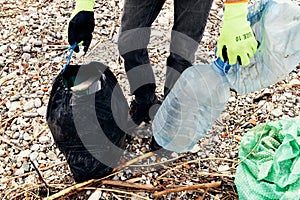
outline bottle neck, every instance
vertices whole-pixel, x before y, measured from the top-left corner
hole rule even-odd
[[[214,61],[213,65],[216,70],[223,76],[227,75],[228,72],[231,67],[232,66],[227,63],[229,62],[224,62],[219,58],[218,58]]]

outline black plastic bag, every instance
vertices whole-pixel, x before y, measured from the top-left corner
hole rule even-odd
[[[93,62],[86,65],[68,65],[56,78],[53,84],[48,105],[46,118],[53,137],[57,146],[64,155],[69,165],[74,178],[76,182],[80,182],[103,177],[109,174],[118,163],[123,152],[125,142],[128,105],[121,89],[114,75],[109,68],[98,62]],[[98,91],[92,91],[90,87],[81,91],[74,92],[70,89],[75,85],[82,84],[88,80],[99,85]]]

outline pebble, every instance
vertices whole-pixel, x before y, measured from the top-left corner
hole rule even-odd
[[[23,53],[21,58],[26,61],[28,61],[31,57],[32,56],[28,53]]]
[[[25,161],[22,165],[22,167],[24,170],[26,172],[30,171],[30,163],[26,162]]]
[[[39,155],[39,153],[38,153],[34,151],[34,153],[33,151],[30,155],[30,160],[32,160],[33,161],[37,159]]]
[[[42,47],[42,41],[38,40],[36,41],[35,41],[33,45],[35,46],[33,47]]]
[[[48,136],[40,136],[39,138],[39,142],[42,144],[50,143],[51,140],[50,139]]]
[[[100,199],[102,195],[102,191],[97,190],[94,192],[93,193],[88,199],[89,200],[99,200]]]
[[[3,157],[6,153],[4,150],[0,150],[0,157]],[[0,172],[0,174],[1,174],[1,173]]]
[[[41,116],[46,116],[47,108],[46,106],[42,107],[41,107],[37,109],[37,113]]]
[[[40,145],[35,143],[35,144],[32,145],[30,149],[32,150],[30,151],[35,151],[39,150],[40,146]]]
[[[14,51],[18,48],[18,46],[14,44],[10,44],[10,48]]]
[[[31,50],[31,46],[24,46],[23,49],[24,52],[29,52]]]
[[[54,161],[57,160],[57,157],[55,153],[51,151],[50,151],[46,154],[49,159]]]
[[[6,45],[1,45],[0,48],[0,54],[4,55],[7,51],[8,50],[8,46]]]
[[[23,138],[25,141],[29,141],[32,140],[33,136],[32,138],[32,135],[27,134],[29,133],[24,133]]]
[[[15,132],[12,137],[14,139],[18,139],[20,135],[20,133],[19,132]],[[16,127],[17,130],[18,128],[18,126],[14,126]],[[12,130],[13,128],[14,127],[11,128]],[[14,131],[15,130],[13,130],[13,131]]]
[[[20,103],[21,102],[16,101],[12,102],[8,101],[6,104],[6,106],[9,110],[9,111],[13,112],[20,108],[21,108]]]
[[[24,174],[25,170],[21,167],[22,168],[17,169],[15,173],[16,177],[17,176]]]
[[[28,150],[24,150],[20,152],[18,156],[22,158],[29,157],[31,153],[31,150],[27,149]]]
[[[29,118],[33,118],[38,116],[39,114],[36,112],[23,112],[23,116]]]
[[[282,108],[277,108],[271,111],[271,115],[276,116],[274,117],[279,117],[283,115]]]
[[[23,107],[24,110],[27,111],[28,111],[35,107],[35,101],[33,100],[29,100],[31,101],[26,102]]]
[[[42,103],[41,99],[40,98],[36,98],[34,101],[34,105],[36,108],[41,107]]]

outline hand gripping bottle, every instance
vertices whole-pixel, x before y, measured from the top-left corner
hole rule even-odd
[[[228,72],[227,77],[229,84],[240,94],[246,94],[263,89],[282,80],[293,70],[299,65],[300,61],[300,7],[291,1],[281,0],[262,0],[249,7],[248,12],[248,19],[257,40],[260,44],[256,53],[253,58],[250,59],[250,64],[244,67],[240,66],[238,63],[232,66]]]

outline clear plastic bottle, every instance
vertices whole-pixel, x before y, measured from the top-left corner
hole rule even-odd
[[[218,59],[210,65],[196,65],[189,68],[181,75],[159,109],[153,121],[153,134],[157,143],[166,149],[178,152],[184,152],[190,150],[208,130],[223,110],[226,103],[230,95],[229,85],[228,84],[223,69],[224,63],[219,59]]]

